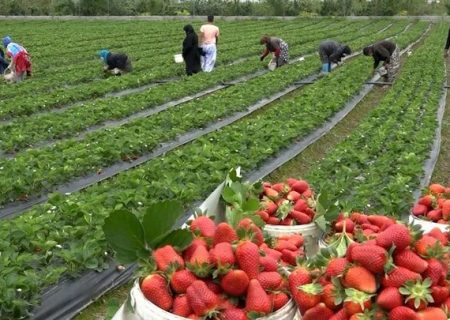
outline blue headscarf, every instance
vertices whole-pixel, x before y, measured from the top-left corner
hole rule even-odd
[[[6,48],[8,45],[9,44],[12,42],[12,38],[9,36],[5,36],[2,40],[3,46]]]
[[[104,63],[108,62],[107,61],[107,57],[110,52],[106,49],[103,49],[98,52],[99,57],[101,58]]]

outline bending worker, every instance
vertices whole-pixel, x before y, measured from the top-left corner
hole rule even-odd
[[[384,40],[376,43],[363,49],[363,54],[367,56],[372,56],[374,60],[373,74],[375,73],[378,66],[381,61],[383,61],[383,65],[385,69],[380,72],[386,82],[392,82],[399,68],[400,62],[400,57],[399,50],[395,43],[388,41]]]
[[[266,56],[270,53],[274,53],[273,54],[272,62],[276,62],[276,68],[280,67],[288,63],[289,60],[288,45],[286,42],[279,38],[275,37],[271,37],[264,35],[260,40],[260,44],[266,46],[266,47],[263,53],[260,57],[260,61],[263,61]]]
[[[133,71],[132,69],[131,61],[127,55],[122,53],[111,53],[109,50],[103,49],[98,54],[105,65],[104,68],[104,72],[111,72],[112,74],[119,75]]]
[[[31,63],[29,55],[26,49],[20,45],[12,41],[11,36],[7,36],[2,39],[3,45],[6,50],[6,56],[11,58],[11,66],[10,64],[11,69],[14,73],[13,81],[18,82],[22,81],[26,76],[31,76]]]
[[[333,62],[336,64],[342,61],[340,60],[347,55],[351,55],[351,49],[346,45],[341,44],[333,40],[325,40],[320,44],[319,49],[319,53],[322,64],[322,72],[327,73],[331,72]]]

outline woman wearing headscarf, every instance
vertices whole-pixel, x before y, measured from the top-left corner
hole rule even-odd
[[[132,68],[131,61],[127,55],[122,53],[112,53],[106,49],[102,49],[98,54],[105,65],[103,70],[106,72],[110,72],[116,75],[120,75],[124,73],[131,72]]]
[[[2,40],[3,45],[6,51],[6,55],[12,59],[11,66],[11,70],[13,70],[15,75],[15,81],[19,82],[25,78],[25,75],[31,76],[31,61],[28,53],[26,49],[20,45],[12,41],[12,38],[9,36],[5,36]]]
[[[288,63],[289,59],[288,48],[288,44],[280,38],[274,37],[270,37],[266,35],[260,39],[260,44],[263,45],[265,44],[266,47],[263,53],[260,57],[260,61],[263,61],[266,56],[270,53],[273,53],[273,59],[275,60],[277,68],[282,66]]]
[[[341,62],[342,58],[346,56],[351,54],[351,49],[347,45],[341,44],[333,40],[325,40],[320,44],[319,49],[319,54],[322,64],[322,72],[327,73],[331,72],[331,67],[334,62],[336,64]]]
[[[198,73],[201,69],[201,65],[200,50],[198,44],[198,37],[193,28],[191,24],[184,26],[183,30],[186,32],[186,36],[183,42],[182,55],[186,65],[186,73],[189,77],[193,74]]]

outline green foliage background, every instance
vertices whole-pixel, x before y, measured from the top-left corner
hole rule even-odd
[[[321,15],[345,16],[350,15],[371,15],[379,16],[402,15],[445,15],[450,13],[450,0],[442,0],[438,3],[429,4],[424,0],[258,0],[149,0],[0,0],[0,15],[86,15],[90,16],[101,15],[203,15],[211,14],[218,15],[282,16],[293,16],[302,15],[306,16]]]

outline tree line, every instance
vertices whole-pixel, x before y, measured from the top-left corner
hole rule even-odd
[[[257,1],[243,0],[103,0],[0,0],[0,15],[81,15],[85,16],[108,15],[204,15],[208,14],[221,15],[278,16],[316,16],[320,15],[327,16],[372,15],[380,16],[403,15],[437,15],[450,14],[450,0],[431,1],[425,0],[261,0]]]

